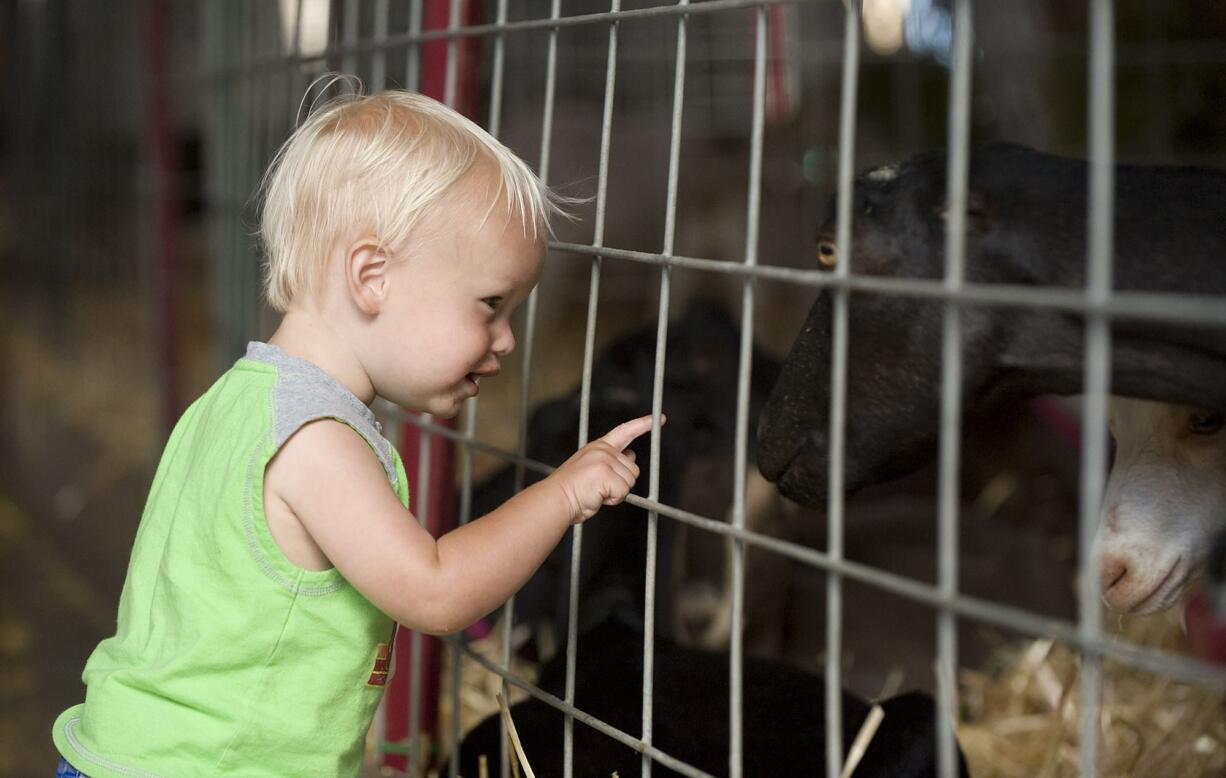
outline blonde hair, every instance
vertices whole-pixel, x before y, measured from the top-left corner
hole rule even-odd
[[[279,149],[264,178],[260,233],[265,249],[267,303],[283,312],[297,296],[317,290],[331,247],[359,231],[370,231],[390,253],[405,249],[415,226],[478,161],[492,162],[497,174],[498,184],[484,219],[505,196],[511,215],[520,218],[526,235],[550,234],[550,217],[555,214],[567,215],[560,204],[569,200],[552,192],[522,160],[475,123],[437,101],[416,93],[396,90],[365,96],[358,94],[333,99],[312,112]]]

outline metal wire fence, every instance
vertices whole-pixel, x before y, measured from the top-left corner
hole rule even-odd
[[[423,29],[423,3],[342,2],[327,44],[304,50],[301,21],[309,0],[281,4],[293,11],[293,42],[287,49],[274,45],[278,34],[258,4],[244,4],[244,15],[205,12],[208,55],[203,68],[180,77],[213,97],[216,136],[234,153],[218,161],[209,198],[222,209],[214,228],[221,246],[231,246],[236,258],[225,299],[235,300],[234,335],[253,330],[255,249],[241,217],[258,170],[300,112],[297,98],[313,71],[365,72],[371,90],[394,82],[416,90],[424,78],[420,49],[433,42],[446,42],[443,101],[455,106],[462,76],[458,45],[478,36],[492,43],[485,127],[500,134],[506,89],[506,45],[513,36],[544,33],[546,44],[538,174],[549,183],[560,31],[577,27],[608,31],[592,243],[553,241],[548,246],[553,261],[589,264],[578,447],[587,443],[601,280],[622,262],[657,266],[659,282],[648,494],[628,501],[648,512],[641,726],[637,732],[621,731],[575,707],[577,633],[583,527],[573,528],[565,692],[558,698],[511,672],[511,631],[505,629],[500,663],[475,654],[459,639],[450,640],[453,706],[457,708],[461,654],[523,691],[565,713],[564,760],[566,776],[572,773],[575,722],[595,729],[641,753],[643,776],[657,763],[690,777],[706,774],[660,750],[653,742],[654,623],[659,522],[677,522],[733,541],[728,774],[741,776],[743,740],[743,628],[746,549],[756,547],[820,570],[827,575],[825,702],[827,776],[838,778],[844,762],[840,697],[843,581],[865,584],[932,607],[938,627],[937,661],[940,776],[957,775],[955,738],[958,621],[971,620],[1068,643],[1081,654],[1081,771],[1097,775],[1101,662],[1108,659],[1180,680],[1226,689],[1226,669],[1103,635],[1097,574],[1080,575],[1080,616],[1075,624],[958,593],[959,470],[961,423],[962,310],[973,305],[1042,308],[1085,317],[1085,394],[1080,512],[1080,571],[1095,571],[1094,537],[1107,463],[1105,405],[1110,389],[1111,322],[1122,318],[1224,326],[1226,310],[1216,298],[1111,290],[1115,38],[1112,1],[1091,0],[1088,86],[1091,187],[1086,289],[1056,289],[972,283],[964,279],[971,84],[975,46],[970,0],[954,0],[948,95],[948,203],[945,276],[939,280],[856,276],[841,262],[833,272],[761,265],[758,260],[766,94],[768,10],[773,6],[803,4],[804,0],[726,0],[624,9],[613,0],[607,12],[563,16],[561,0],[552,0],[547,17],[508,21],[507,0],[499,0],[492,22],[464,25],[460,0],[451,1],[445,26]],[[939,574],[935,585],[844,559],[845,514],[843,492],[849,295],[854,292],[939,301],[944,309],[939,474]],[[746,528],[750,366],[754,340],[755,284],[762,279],[812,287],[834,295],[827,546],[824,552]],[[687,512],[660,502],[660,423],[673,268],[740,279],[742,323],[737,381],[734,485],[731,523]],[[688,36],[695,19],[734,12],[752,13],[752,110],[744,251],[738,263],[675,254]],[[628,21],[660,19],[676,26],[663,241],[656,253],[605,246],[610,148],[618,117],[619,32]],[[528,299],[520,337],[522,365],[517,447],[513,452],[480,441],[476,434],[476,400],[470,402],[460,431],[408,413],[399,416],[424,432],[416,490],[423,505],[431,467],[425,437],[442,436],[460,447],[460,523],[472,518],[473,456],[486,453],[516,465],[518,489],[528,471],[550,473],[550,466],[527,458],[528,402],[536,339],[537,296]],[[837,242],[845,256],[851,256],[851,191],[855,171],[861,27],[860,3],[849,0],[844,16],[838,134]],[[410,740],[422,726],[414,701]],[[420,690],[420,664],[413,664],[412,689]],[[459,738],[458,716],[449,734],[453,750]],[[505,606],[505,624],[513,623],[514,600]],[[393,59],[404,67],[403,78],[388,71]]]

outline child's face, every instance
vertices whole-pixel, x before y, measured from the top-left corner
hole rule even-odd
[[[385,307],[371,324],[378,330],[372,351],[378,352],[370,373],[376,393],[400,405],[445,417],[456,416],[466,398],[477,394],[479,381],[499,373],[501,360],[516,346],[509,319],[536,284],[543,264],[543,243],[525,235],[520,218],[507,218],[505,207],[496,207],[482,225],[477,224],[486,207],[458,202],[438,214],[430,240],[409,258],[393,263],[388,272],[391,288]]]

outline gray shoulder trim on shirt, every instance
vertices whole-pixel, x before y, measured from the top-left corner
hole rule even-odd
[[[317,366],[305,360],[290,356],[274,345],[258,342],[250,342],[245,358],[273,365],[277,370],[278,377],[273,393],[272,435],[274,444],[278,449],[305,424],[321,419],[332,418],[343,421],[364,437],[376,453],[393,487],[399,482],[390,444],[382,435],[382,429],[371,410],[351,392]]]

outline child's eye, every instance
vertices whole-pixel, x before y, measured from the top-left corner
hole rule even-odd
[[[503,298],[495,296],[495,297],[482,298],[482,303],[489,307],[491,311],[498,311],[503,302]]]

